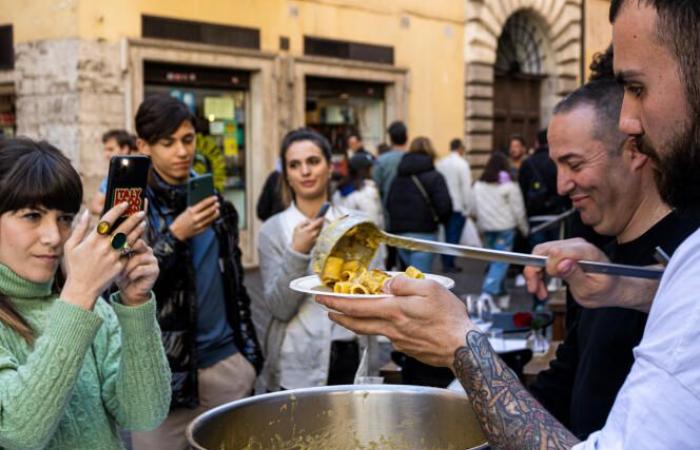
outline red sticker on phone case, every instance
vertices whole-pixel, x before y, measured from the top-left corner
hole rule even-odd
[[[128,208],[124,215],[125,216],[129,216],[140,211],[142,208],[142,188],[116,188],[114,192],[114,202],[113,207],[123,202],[128,202]]]

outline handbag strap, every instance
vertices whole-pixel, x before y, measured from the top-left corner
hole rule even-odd
[[[431,201],[429,196],[424,187],[416,175],[412,175],[411,178],[425,200],[429,208],[435,222],[436,223],[440,223],[439,217],[436,212]]]

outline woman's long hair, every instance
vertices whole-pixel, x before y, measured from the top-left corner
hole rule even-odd
[[[43,207],[47,209],[54,209],[70,213],[77,213],[81,205],[83,192],[80,178],[67,157],[54,147],[46,142],[38,142],[23,138],[0,140],[0,215],[26,208]],[[0,290],[0,323],[14,330],[28,342],[33,342],[34,332],[28,322],[21,316],[7,296]]]
[[[503,171],[508,172],[511,170],[507,159],[505,155],[499,151],[494,151],[488,161],[479,180],[488,183],[499,183],[499,173]]]

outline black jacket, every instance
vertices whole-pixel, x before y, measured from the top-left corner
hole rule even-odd
[[[158,322],[161,328],[163,343],[172,373],[172,407],[181,406],[193,408],[199,404],[198,395],[196,334],[197,330],[197,304],[195,275],[189,243],[178,240],[170,231],[165,219],[166,214],[176,216],[186,208],[186,195],[184,190],[167,185],[151,170],[147,192],[149,203],[149,224],[148,239],[159,263],[160,274],[153,289],[156,297]],[[231,203],[220,198],[221,217],[212,225],[220,248],[220,264],[225,293],[227,318],[234,334],[234,342],[239,351],[259,372],[263,362],[261,351],[251,319],[250,300],[243,282],[244,275],[238,243],[238,214]]]
[[[420,153],[407,153],[402,158],[397,170],[397,174],[391,185],[387,199],[386,206],[388,211],[390,227],[389,231],[397,233],[410,232],[435,232],[439,225],[434,219],[433,210],[437,216],[439,222],[446,223],[452,213],[452,204],[444,177],[434,168],[433,159],[428,155]],[[432,205],[432,209],[420,191],[411,176],[415,176],[424,188]]]
[[[518,180],[523,196],[528,217],[561,213],[568,208],[568,199],[557,194],[557,171],[556,166],[549,156],[547,147],[540,147],[522,163],[518,175]]]
[[[579,439],[586,439],[589,434],[603,427],[617,395],[634,362],[633,349],[642,340],[647,314],[627,309],[617,308],[585,309],[572,302],[567,304],[567,321],[572,316],[565,340],[559,347],[549,369],[540,373],[530,390],[539,401]],[[642,265],[655,264],[654,249],[659,246],[670,255],[700,224],[696,214],[682,215],[674,212],[668,215],[636,240],[623,244],[612,243],[605,249],[612,261],[625,264]]]

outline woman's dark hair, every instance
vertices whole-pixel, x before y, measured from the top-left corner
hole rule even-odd
[[[173,97],[166,94],[149,95],[140,105],[135,118],[135,126],[138,137],[142,139],[151,145],[156,143],[161,139],[167,138],[174,134],[183,122],[188,121],[195,127],[194,118],[188,107],[181,101]]]
[[[25,208],[33,208],[42,207],[48,209],[54,209],[69,213],[77,213],[81,207],[83,191],[80,176],[63,153],[45,141],[39,142],[23,138],[0,140],[0,215]],[[32,343],[34,335],[32,328],[16,310],[9,299],[0,292],[0,322],[14,330],[26,340]]]
[[[280,160],[282,164],[282,172],[284,181],[283,200],[285,204],[289,204],[290,200],[294,200],[295,195],[291,190],[287,181],[286,152],[295,142],[308,141],[312,143],[320,149],[323,156],[328,163],[331,164],[331,146],[328,140],[321,134],[309,128],[298,128],[287,133],[283,138],[280,149]]]
[[[493,152],[485,167],[484,171],[481,176],[480,180],[487,183],[499,183],[499,173],[502,171],[510,172],[510,168],[507,157],[502,153],[498,151]]]
[[[137,151],[136,138],[127,132],[127,131],[119,129],[113,129],[108,131],[102,135],[102,141],[105,145],[110,139],[115,139],[119,148],[128,147],[131,153]]]

